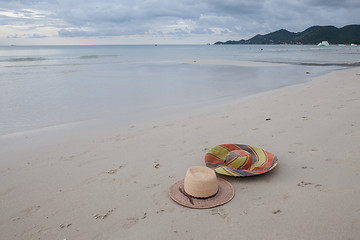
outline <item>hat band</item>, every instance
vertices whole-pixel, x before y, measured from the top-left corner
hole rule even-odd
[[[193,205],[194,205],[193,200],[194,199],[199,199],[203,200],[211,198],[215,196],[216,196],[219,191],[219,188],[218,191],[216,193],[210,196],[206,197],[196,197],[189,194],[185,192],[185,190],[180,187],[179,186],[179,191],[190,200],[188,201]]]

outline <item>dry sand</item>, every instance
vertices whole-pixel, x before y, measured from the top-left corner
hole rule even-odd
[[[160,122],[141,126],[137,125],[100,134],[76,134],[82,123],[69,127],[65,126],[8,136],[0,137],[0,239],[204,239],[360,239],[360,68],[353,68],[334,72],[300,85],[288,87],[208,108],[199,112]],[[169,185],[184,177],[188,166],[204,165],[203,158],[208,149],[221,143],[237,143],[258,146],[278,155],[279,164],[272,172],[258,177],[240,178],[223,177],[233,184],[235,191],[235,198],[227,204],[213,209],[196,210],[183,207],[172,201],[168,195]]]

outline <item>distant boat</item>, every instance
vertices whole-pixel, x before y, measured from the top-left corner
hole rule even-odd
[[[329,46],[330,44],[329,45],[328,41],[323,41],[316,46]]]
[[[351,43],[351,46],[357,46],[357,44]]]

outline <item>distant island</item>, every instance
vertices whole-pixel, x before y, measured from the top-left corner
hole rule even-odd
[[[335,26],[313,26],[305,30],[306,31],[296,33],[287,31],[288,30],[283,29],[264,35],[259,34],[247,40],[243,39],[238,41],[231,40],[224,42],[217,42],[213,44],[283,44],[316,45],[323,41],[327,41],[331,44],[360,44],[360,25],[348,25],[341,28],[333,27]]]

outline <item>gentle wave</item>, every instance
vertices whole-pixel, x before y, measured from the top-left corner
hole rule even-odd
[[[342,54],[355,55],[360,55],[360,52],[353,52],[349,53],[342,53]]]
[[[355,62],[353,63],[299,63],[300,65],[311,66],[333,66],[350,67],[355,67],[360,66],[360,62]]]
[[[52,58],[34,57],[19,57],[4,59],[0,60],[0,62],[32,62],[50,60],[57,60],[76,59],[80,59],[84,60],[89,59],[110,58],[115,58],[120,56],[122,55],[86,55],[77,57],[72,58],[70,57],[64,58]]]
[[[105,58],[118,57],[122,55],[84,55],[86,56],[81,56],[80,59],[92,59]]]
[[[0,60],[2,62],[26,62],[30,61],[31,62],[36,61],[40,61],[49,60],[46,58],[30,57],[26,57],[24,58],[12,58],[8,59]]]
[[[360,62],[354,62],[350,63],[342,62],[338,62],[330,63],[332,62],[325,63],[307,62],[297,62],[275,61],[258,61],[261,62],[273,63],[282,64],[301,65],[308,66],[331,66],[348,67],[356,67],[360,66]]]

